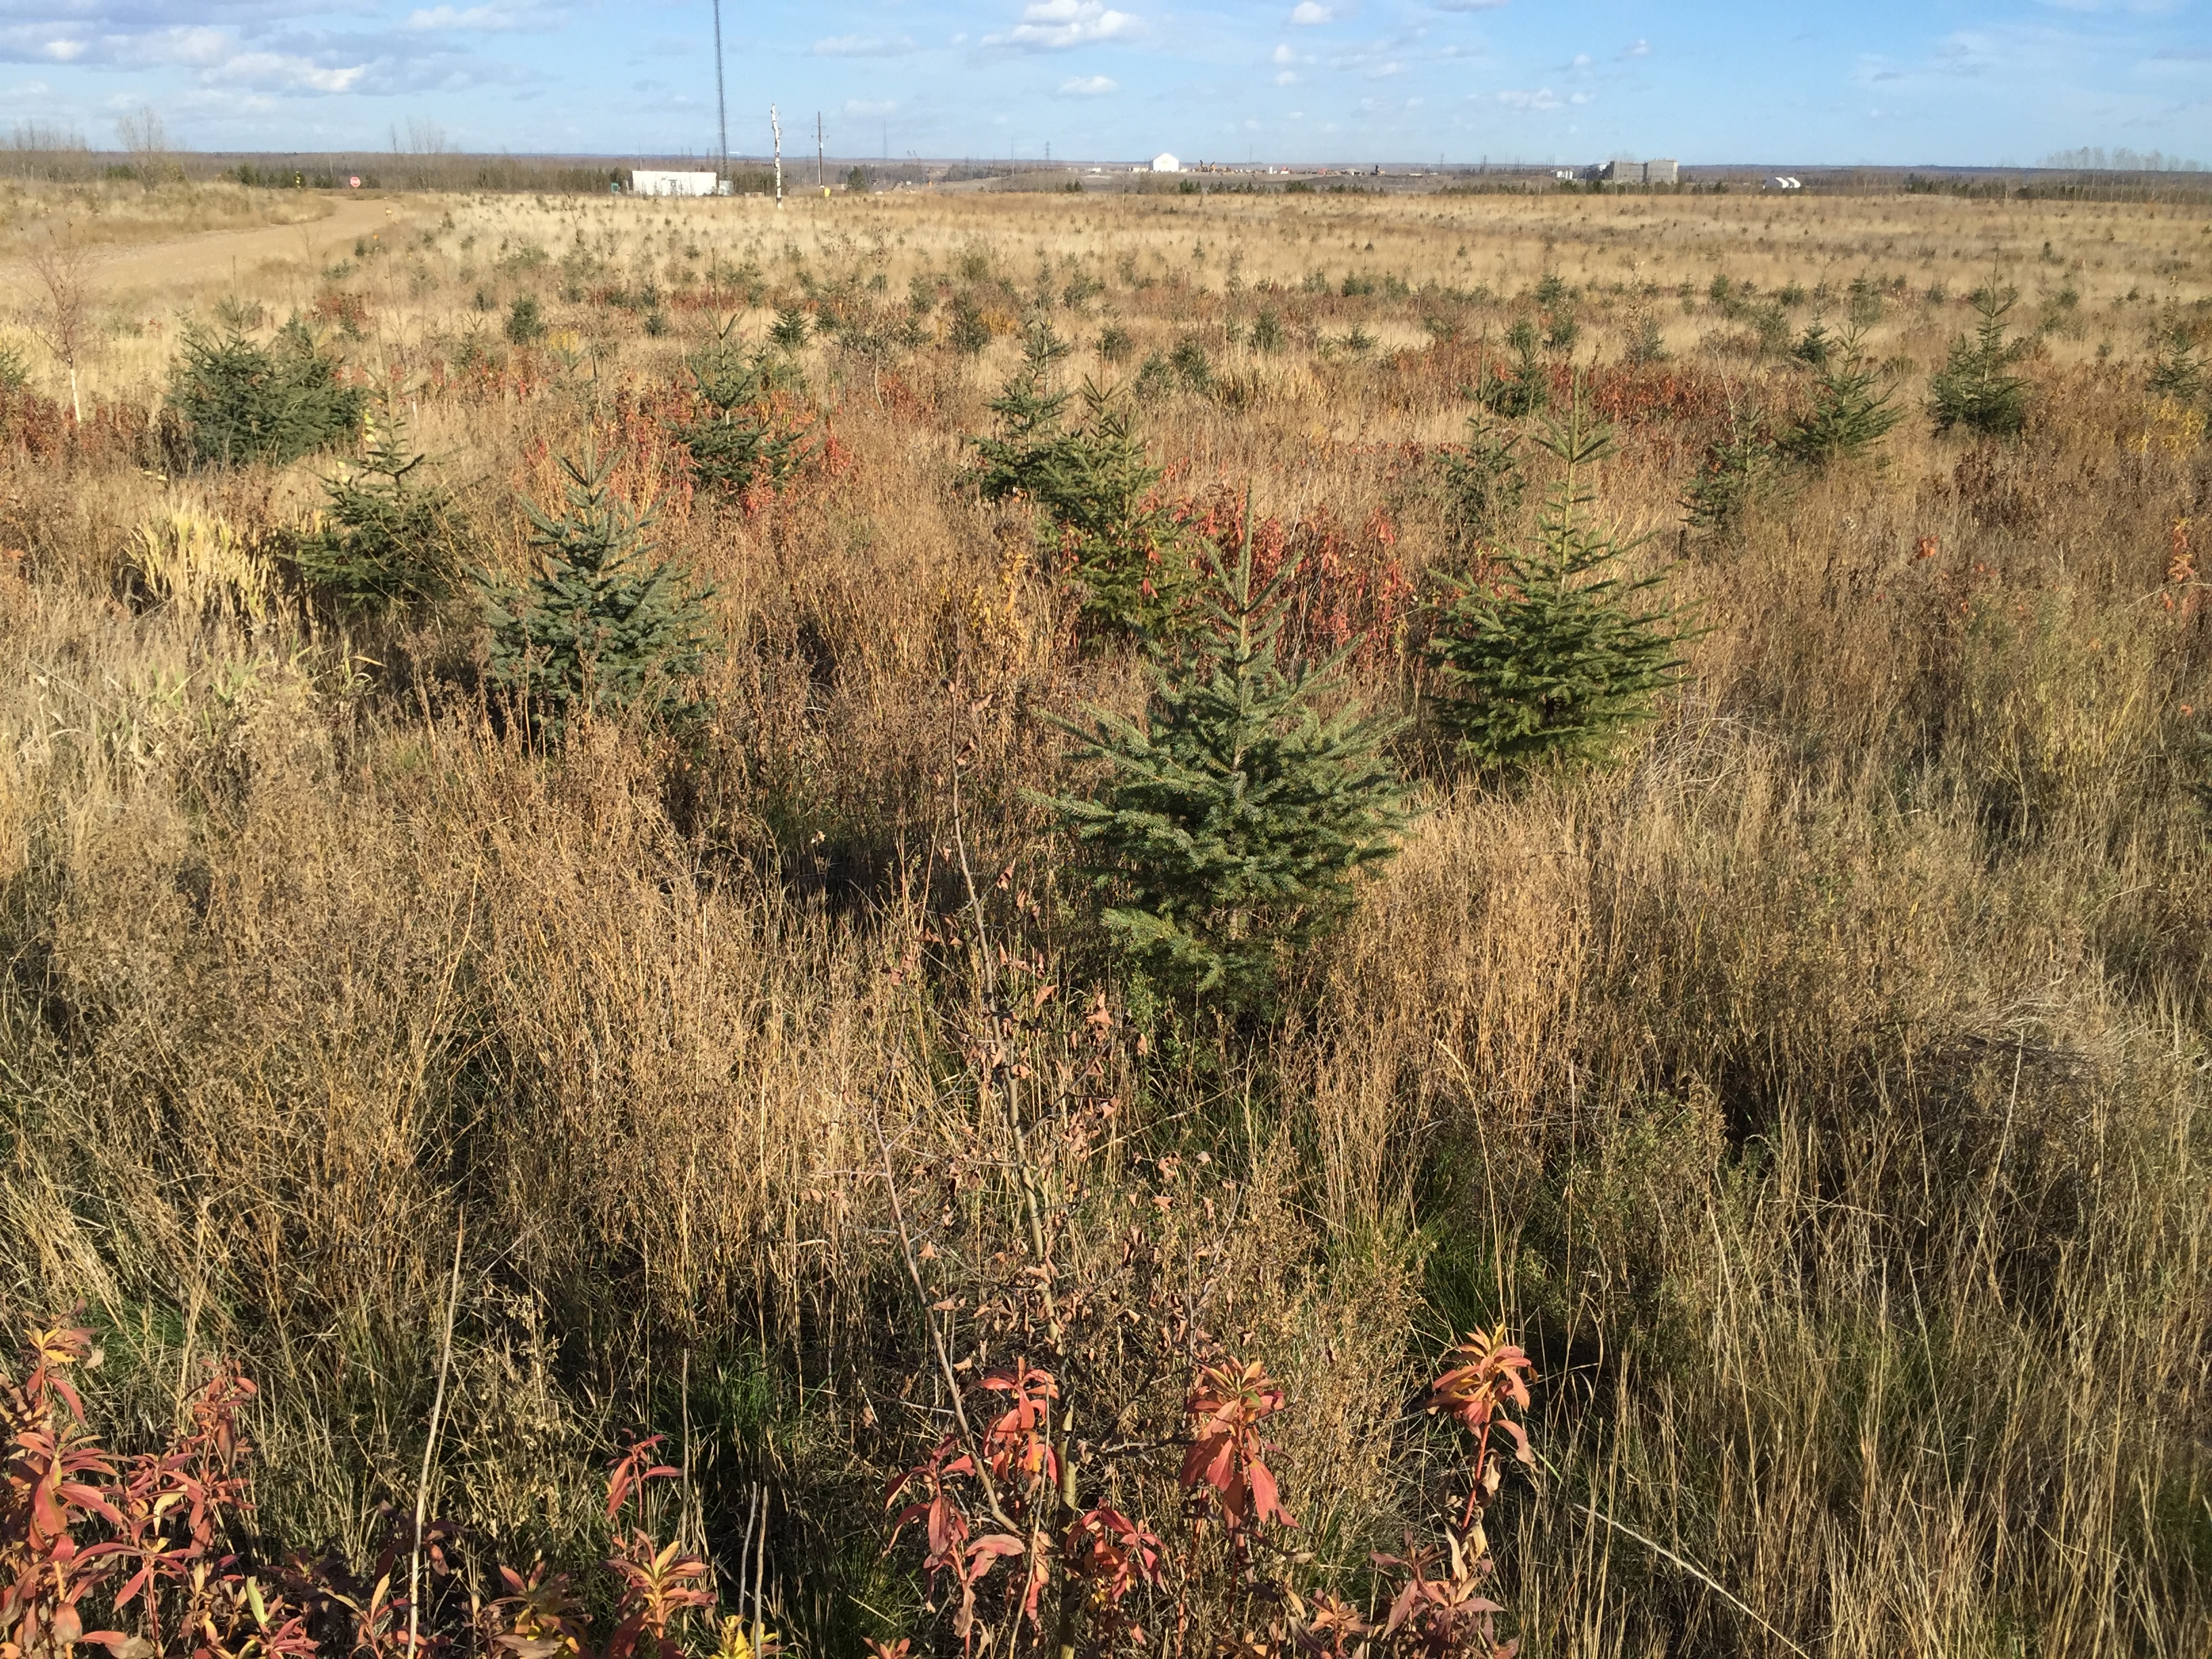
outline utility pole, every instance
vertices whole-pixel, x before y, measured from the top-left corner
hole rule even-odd
[[[824,171],[823,125],[821,113],[817,111],[817,188],[826,190],[826,179]]]
[[[720,176],[718,181],[718,190],[728,186],[729,176],[724,61],[721,27],[720,0],[714,0],[714,21]]]
[[[772,105],[770,112],[774,147],[775,191],[776,206],[780,209],[783,202],[783,186],[781,150],[781,126],[776,106]]]

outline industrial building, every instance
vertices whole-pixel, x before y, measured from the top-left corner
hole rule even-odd
[[[679,171],[634,169],[631,173],[631,192],[637,195],[666,197],[712,197],[725,191],[716,173],[710,171]]]
[[[1638,185],[1675,185],[1679,183],[1679,164],[1674,159],[1656,159],[1644,161],[1620,160],[1611,161],[1586,170],[1584,177],[1594,181]]]

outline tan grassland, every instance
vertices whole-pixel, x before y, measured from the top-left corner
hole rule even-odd
[[[1312,1583],[1362,1595],[1366,1562],[1443,1502],[1432,1439],[1407,1407],[1448,1331],[1503,1318],[1537,1357],[1539,1471],[1500,1500],[1498,1591],[1528,1655],[2193,1658],[2212,1650],[2212,861],[2206,808],[2212,468],[2203,410],[2145,390],[2154,330],[2212,338],[2212,215],[2191,207],[1872,198],[891,194],[674,204],[562,197],[316,198],[228,186],[0,186],[0,338],[29,380],[0,398],[1,1301],[13,1316],[84,1301],[106,1348],[94,1403],[122,1440],[166,1424],[198,1358],[227,1350],[258,1376],[264,1522],[299,1544],[362,1548],[377,1503],[412,1504],[456,1224],[467,1264],[441,1509],[526,1551],[588,1547],[599,1457],[624,1429],[665,1430],[685,1462],[688,1525],[726,1552],[757,1480],[775,1495],[770,1573],[796,1650],[833,1659],[922,1627],[912,1560],[882,1555],[881,1490],[942,1413],[886,1202],[895,1183],[978,1341],[1027,1257],[1016,1116],[1052,1201],[1060,1277],[1136,1325],[1188,1318],[1285,1381],[1281,1469]],[[1330,530],[1355,573],[1452,566],[1435,456],[1462,436],[1480,366],[1553,273],[1580,333],[1560,354],[1620,416],[1599,503],[1698,617],[1687,682],[1613,769],[1493,786],[1408,738],[1423,815],[1276,1023],[1139,1048],[1066,849],[1031,793],[1081,787],[1054,715],[1141,701],[1136,653],[1082,641],[1025,514],[976,499],[968,444],[1040,314],[1102,381],[1194,341],[1212,372],[1147,402],[1141,428],[1177,496],[1249,489],[1260,513]],[[542,754],[509,737],[481,690],[483,629],[469,603],[392,625],[155,600],[130,550],[137,525],[183,511],[264,534],[310,513],[333,462],[191,473],[142,441],[187,325],[266,331],[296,311],[400,404],[470,516],[475,564],[524,566],[520,511],[586,438],[626,453],[625,489],[660,495],[659,541],[716,588],[712,730],[701,746],[606,724]],[[796,354],[836,447],[785,495],[739,507],[694,491],[659,426],[691,351],[726,318],[752,338],[792,307],[840,319]],[[1734,400],[1784,416],[1806,397],[1790,340],[1857,308],[1907,416],[1872,459],[1786,478],[1726,546],[1687,532],[1680,500]],[[2017,289],[2034,412],[2013,442],[1935,434],[1925,386],[1991,278]],[[99,330],[75,434],[27,259],[56,234],[89,246]],[[1102,1313],[1099,1416],[1172,1433],[1181,1381],[1126,1358]],[[1413,620],[1368,642],[1358,684],[1377,708],[1414,705]],[[1177,1527],[1171,1480],[1133,1467],[1125,1501]],[[501,321],[527,295],[550,332],[511,344]],[[947,337],[962,302],[993,332],[972,356]]]

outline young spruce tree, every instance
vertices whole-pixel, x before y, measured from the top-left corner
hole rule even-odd
[[[402,407],[387,393],[379,398],[370,425],[368,451],[348,476],[327,478],[322,525],[299,546],[295,561],[306,582],[349,611],[374,612],[412,604],[439,602],[450,592],[461,531],[458,510],[451,492],[418,475],[426,457],[411,450]]]
[[[999,428],[995,435],[973,441],[983,464],[980,489],[986,501],[1000,501],[1023,495],[1036,498],[1054,454],[1069,441],[1061,426],[1069,394],[1058,386],[1056,364],[1073,349],[1039,319],[1031,322],[1025,334],[1023,364],[988,406],[997,417]]]
[[[1498,555],[1495,578],[1449,582],[1427,651],[1435,679],[1433,717],[1464,754],[1481,767],[1520,770],[1550,760],[1601,760],[1627,728],[1652,716],[1654,699],[1679,680],[1680,634],[1674,607],[1648,603],[1662,574],[1624,580],[1609,568],[1634,547],[1595,532],[1579,516],[1595,497],[1581,485],[1582,472],[1611,452],[1610,428],[1589,422],[1579,392],[1563,422],[1547,422],[1538,444],[1564,463],[1566,470],[1545,501],[1535,547]]]
[[[815,435],[811,424],[795,426],[778,419],[774,401],[776,392],[796,388],[799,378],[786,361],[768,350],[750,351],[733,335],[734,318],[686,362],[697,393],[707,410],[702,418],[669,423],[669,433],[686,447],[698,483],[710,489],[741,495],[758,480],[780,490],[814,451]]]
[[[1049,800],[1091,856],[1093,881],[1111,900],[1102,919],[1133,963],[1164,989],[1206,995],[1226,1007],[1263,1007],[1286,961],[1340,921],[1353,904],[1359,872],[1392,856],[1410,817],[1407,793],[1383,750],[1397,723],[1365,719],[1348,702],[1338,659],[1320,665],[1279,662],[1276,651],[1294,560],[1255,591],[1249,529],[1232,570],[1210,551],[1209,628],[1172,662],[1156,665],[1147,717],[1142,725],[1098,712],[1096,730],[1066,727],[1084,742],[1079,755],[1109,768],[1096,796]]]
[[[192,324],[184,330],[181,356],[173,370],[166,402],[183,420],[194,461],[207,465],[283,464],[354,439],[362,428],[368,399],[364,388],[339,383],[337,362],[320,349],[305,324],[295,316],[264,346],[234,326],[219,337]]]
[[[1862,329],[1855,325],[1840,337],[1828,337],[1816,319],[1814,329],[1821,331],[1816,353],[1808,353],[1815,334],[1810,330],[1798,353],[1813,368],[1812,406],[1779,441],[1780,452],[1791,460],[1815,468],[1852,459],[1873,447],[1896,425],[1903,412],[1893,405],[1893,389],[1863,350]]]
[[[2153,358],[2146,377],[2147,389],[2154,398],[2170,398],[2185,404],[2196,403],[2207,387],[2206,365],[2188,330],[2176,326],[2158,328],[2153,335]]]
[[[2028,408],[2028,382],[2008,371],[2029,349],[2029,342],[2007,340],[2005,323],[2017,297],[2015,289],[1999,288],[1994,280],[1976,291],[1970,301],[1979,319],[1973,339],[1960,337],[1953,344],[1944,368],[1931,378],[1929,412],[1938,434],[1962,426],[1977,435],[2016,437],[2025,426]]]
[[[979,484],[986,500],[1028,499],[1039,509],[1078,588],[1085,620],[1109,630],[1163,639],[1182,622],[1193,572],[1181,527],[1154,497],[1163,471],[1152,464],[1125,401],[1086,380],[1078,395],[1084,418],[1072,428],[1065,424],[1071,394],[1058,388],[1056,365],[1070,349],[1040,321],[1029,329],[1023,364],[990,406],[999,419],[995,435],[974,440],[981,462]]]
[[[540,569],[522,586],[490,577],[482,579],[484,605],[492,635],[491,678],[533,711],[541,730],[556,736],[585,714],[638,707],[662,718],[682,718],[698,707],[690,684],[702,671],[713,635],[706,605],[713,590],[692,586],[687,571],[672,562],[658,560],[646,533],[652,515],[634,512],[611,489],[612,465],[587,451],[580,462],[563,457],[565,507],[556,516],[524,501]]]
[[[1710,446],[1683,497],[1686,526],[1714,543],[1730,546],[1741,537],[1747,512],[1769,490],[1778,455],[1778,445],[1766,427],[1763,413],[1755,404],[1739,406],[1731,399],[1727,435]]]
[[[1527,483],[1517,452],[1522,435],[1513,428],[1478,411],[1467,421],[1467,445],[1463,453],[1444,452],[1440,461],[1447,493],[1448,532],[1457,551],[1468,554],[1500,532],[1517,514]]]

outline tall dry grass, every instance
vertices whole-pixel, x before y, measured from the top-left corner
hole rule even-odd
[[[323,311],[339,349],[404,388],[422,443],[465,497],[487,566],[524,557],[515,500],[588,430],[631,447],[628,487],[661,490],[660,536],[719,590],[714,729],[693,749],[612,725],[538,756],[501,732],[466,611],[394,628],[162,601],[133,539],[149,522],[280,526],[313,506],[314,470],[168,477],[121,414],[73,439],[22,398],[0,416],[0,1060],[10,1125],[5,1297],[19,1312],[83,1298],[106,1346],[99,1407],[120,1435],[151,1436],[175,1412],[198,1355],[234,1352],[258,1376],[270,1533],[360,1547],[378,1501],[412,1501],[456,1224],[466,1261],[442,1506],[520,1547],[575,1551],[595,1527],[592,1470],[619,1431],[651,1425],[681,1449],[696,1533],[726,1551],[755,1480],[777,1494],[772,1557],[787,1624],[808,1652],[845,1654],[913,1615],[915,1576],[878,1552],[880,1486],[942,1409],[899,1265],[890,1190],[925,1231],[969,1342],[1007,1340],[986,1315],[1030,1259],[1018,1167],[1043,1184],[1057,1261],[1099,1322],[1080,1376],[1136,1431],[1173,1428],[1180,1382],[1156,1362],[1195,1324],[1267,1360],[1291,1392],[1282,1468],[1322,1575],[1349,1584],[1437,1495],[1410,1393],[1447,1331],[1504,1316],[1539,1357],[1543,1474],[1502,1507],[1506,1594],[1531,1653],[2193,1655],[2212,1639],[2204,1059],[2209,878],[2189,757],[2212,686],[2193,539],[2212,477],[2202,422],[2142,391],[2148,326],[2201,322],[2202,216],[2163,208],[1473,198],[1074,201],[1008,197],[765,207],[452,198],[335,276],[306,258],[252,277],[246,302]],[[1064,605],[1012,517],[962,487],[963,455],[1039,295],[1101,376],[1196,339],[1216,378],[1145,413],[1175,493],[1249,486],[1265,513],[1336,527],[1352,562],[1448,560],[1431,456],[1456,435],[1480,356],[1549,270],[1577,289],[1577,359],[1624,417],[1600,490],[1705,627],[1682,697],[1615,771],[1482,789],[1413,749],[1434,789],[1418,830],[1276,1029],[1135,1036],[1030,791],[1066,784],[1047,714],[1141,695],[1132,660],[1070,649]],[[1793,480],[1727,549],[1679,538],[1679,495],[1735,395],[1789,407],[1799,381],[1711,276],[1840,320],[1861,273],[1882,291],[1870,338],[1913,400],[1994,259],[2044,319],[2032,430],[2010,447],[1936,440],[1910,418],[1877,463]],[[649,416],[689,347],[731,309],[757,331],[781,305],[859,320],[801,354],[836,458],[750,513],[692,495]],[[113,331],[99,398],[150,410],[167,346]],[[527,292],[550,313],[550,346],[507,345],[502,308]],[[971,360],[942,341],[962,295],[995,337]],[[1364,671],[1366,696],[1402,697],[1408,674],[1389,649]],[[932,303],[908,343],[884,343],[916,278]],[[1231,341],[1264,307],[1281,315],[1284,349]],[[1128,1499],[1164,1516],[1170,1483],[1133,1471]],[[1623,367],[1650,316],[1672,359]],[[164,291],[210,315],[218,276]]]

